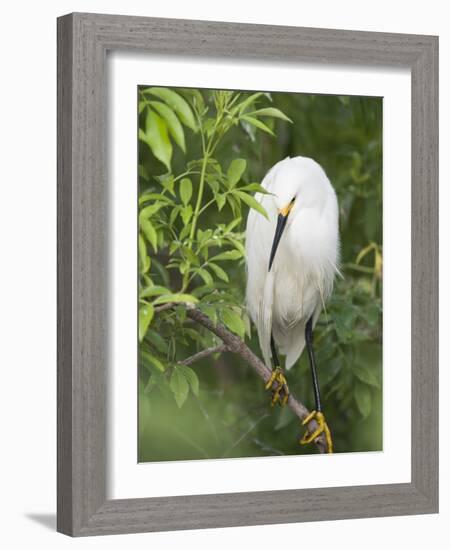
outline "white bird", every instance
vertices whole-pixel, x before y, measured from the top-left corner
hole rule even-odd
[[[320,432],[329,433],[322,411],[312,343],[312,332],[320,314],[332,292],[334,277],[338,273],[339,253],[338,209],[336,193],[322,167],[311,158],[299,157],[287,158],[275,164],[265,177],[261,185],[269,194],[258,194],[254,197],[266,210],[268,219],[253,209],[249,212],[246,231],[246,253],[247,275],[246,301],[249,314],[257,329],[262,354],[267,365],[275,364],[272,376],[266,387],[270,388],[276,380],[279,388],[274,393],[274,403],[284,394],[282,401],[287,402],[289,394],[286,382],[277,357],[276,346],[286,358],[285,366],[288,370],[295,364],[307,344],[313,380],[316,408],[304,424],[315,416]],[[304,443],[314,440],[320,433],[315,433],[303,438]]]

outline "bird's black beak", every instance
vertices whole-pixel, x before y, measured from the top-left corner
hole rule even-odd
[[[268,271],[270,271],[274,260],[277,249],[286,225],[289,214],[284,215],[280,213],[278,216],[277,224],[274,237],[270,255],[269,263],[269,267]]]

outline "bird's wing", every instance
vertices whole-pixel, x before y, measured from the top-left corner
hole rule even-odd
[[[254,197],[264,206],[269,216],[269,220],[251,208],[247,219],[246,240],[247,286],[246,295],[247,309],[257,329],[261,351],[265,362],[270,367],[271,350],[270,343],[272,328],[272,318],[274,287],[274,271],[268,272],[269,253],[275,226],[276,211],[271,196],[258,194]],[[266,189],[270,191],[273,174],[273,168],[265,177],[261,185]]]
[[[256,322],[260,346],[265,363],[270,367],[272,354],[271,351],[272,319],[274,288],[274,271],[270,271],[266,275],[264,287],[260,302]]]

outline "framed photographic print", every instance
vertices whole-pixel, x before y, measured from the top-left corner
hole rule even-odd
[[[438,512],[437,227],[438,46],[437,37],[71,13],[58,22],[58,530],[72,536],[305,521]]]

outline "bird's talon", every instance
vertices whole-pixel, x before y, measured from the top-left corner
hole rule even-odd
[[[279,400],[280,398],[280,386],[277,386],[277,387],[273,392],[271,403],[272,408]]]
[[[273,390],[271,404],[272,407],[279,403],[281,407],[286,404],[289,398],[289,390],[285,376],[283,370],[279,367],[275,367],[277,368],[273,369],[270,377],[265,386],[266,390],[272,389],[275,382],[278,385]]]
[[[330,430],[325,420],[325,418],[322,412],[313,411],[302,421],[302,425],[305,426],[313,419],[317,422],[317,428],[312,433],[306,432],[300,441],[302,445],[308,444],[314,441],[323,433],[325,437],[327,445],[327,452],[331,454],[333,451],[333,444]]]
[[[316,411],[313,411],[303,419],[302,424],[304,426],[306,426],[314,417],[317,414]]]
[[[276,378],[277,374],[276,370],[277,369],[273,370],[270,377],[265,386],[265,389],[268,390],[271,388]]]

